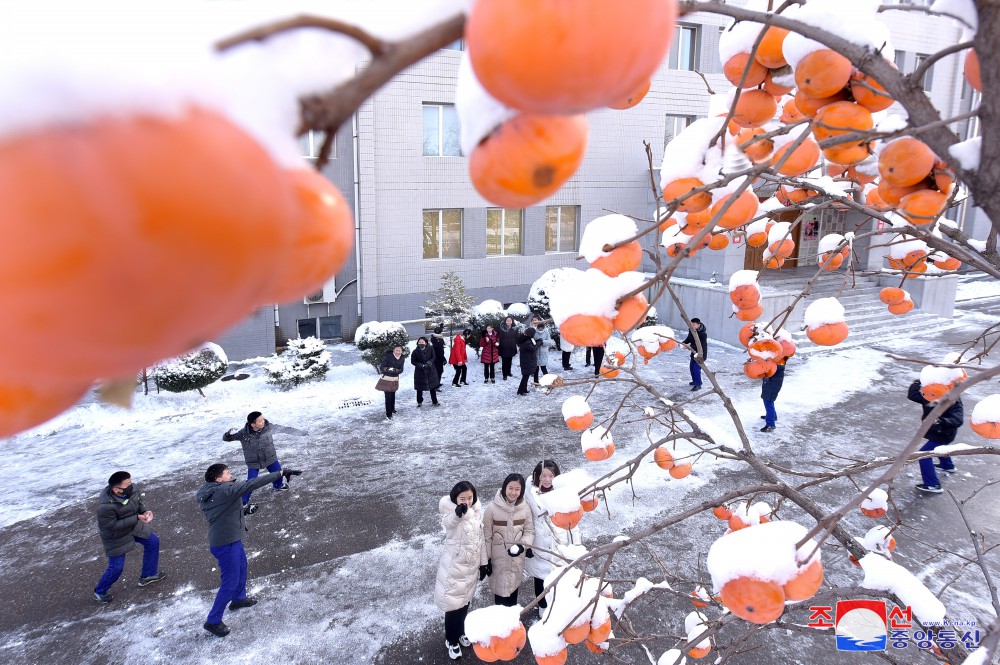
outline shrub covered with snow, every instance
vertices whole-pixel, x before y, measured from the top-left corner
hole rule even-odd
[[[177,393],[196,390],[203,395],[202,389],[221,378],[228,368],[228,358],[221,347],[213,343],[207,343],[198,349],[178,357],[162,362],[154,367],[153,376],[156,385],[166,391]]]
[[[571,278],[575,274],[575,270],[571,268],[557,268],[543,273],[532,285],[529,291],[527,303],[530,309],[544,319],[551,318],[550,305],[550,292],[552,287],[564,279]]]
[[[372,321],[361,325],[357,330],[355,336],[355,344],[362,353],[362,359],[377,369],[380,365],[385,353],[392,350],[397,345],[402,346],[405,350],[409,341],[409,336],[402,324],[395,322],[384,322]]]
[[[267,382],[284,390],[297,386],[302,383],[321,379],[325,376],[329,369],[330,354],[323,342],[315,337],[289,339],[285,350],[276,360],[265,367],[269,377]]]

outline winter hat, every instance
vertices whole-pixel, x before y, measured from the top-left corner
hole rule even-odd
[[[262,413],[258,411],[254,411],[249,413],[247,417],[247,423],[252,423],[258,419],[262,414]]]
[[[113,487],[117,486],[125,480],[131,478],[130,473],[123,471],[117,471],[111,475],[108,481],[108,486]]]
[[[205,473],[205,478],[206,482],[216,482],[216,481],[228,467],[225,464],[217,463],[209,466]]]
[[[441,334],[443,331],[443,327],[439,325],[432,330],[436,334]]]

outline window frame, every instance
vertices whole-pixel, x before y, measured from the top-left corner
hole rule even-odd
[[[422,246],[422,260],[458,260],[462,259],[464,255],[463,248],[464,224],[464,209],[460,208],[434,208],[422,210],[422,218],[429,213],[437,213],[437,255],[430,257],[426,256]],[[457,211],[459,214],[459,226],[458,242],[459,256],[443,256],[444,236],[444,211]],[[426,219],[422,219],[422,232],[426,224]]]
[[[447,108],[455,109],[455,104],[440,102],[421,102],[422,120],[422,157],[463,157],[461,147],[459,140],[457,154],[444,154],[444,109]],[[428,154],[424,151],[427,144],[426,138],[427,130],[425,110],[430,107],[437,110],[437,154]],[[457,125],[457,108],[454,113]]]
[[[694,115],[665,113],[665,117],[664,148],[670,143],[666,139],[667,129],[666,124],[669,119],[675,120],[682,119],[686,120],[684,127],[679,131],[677,131],[672,135],[671,140],[698,119],[698,117]],[[674,129],[676,129],[676,121],[674,124]]]
[[[930,66],[924,73],[923,79],[920,83],[922,90],[928,93],[932,91],[934,69],[937,63],[933,62]],[[931,55],[917,53],[915,55],[913,71],[920,67],[922,63],[928,59]]]
[[[546,222],[545,226],[546,238],[546,243],[545,254],[551,254],[577,252],[579,249],[579,243],[580,221],[581,217],[579,205],[556,205],[552,206],[546,206]],[[562,213],[563,209],[572,209],[574,213],[574,235],[571,248],[563,248],[562,237]],[[548,248],[548,234],[549,212],[552,208],[557,210],[556,227],[556,247],[553,251]]]
[[[699,25],[686,24],[678,22],[675,26],[675,33],[674,38],[667,56],[667,68],[672,71],[688,71],[695,72],[699,70],[700,66],[700,49],[701,33]],[[690,67],[684,67],[680,66],[682,36],[686,30],[691,32],[690,60]],[[676,57],[676,66],[672,66],[671,61]]]
[[[323,141],[326,133],[318,130],[306,130],[308,131],[298,137],[300,141],[300,149],[302,146],[301,139],[304,137],[306,141],[307,153],[301,156],[305,159],[315,161],[319,156]],[[331,146],[330,159],[337,159],[337,141],[335,136]]]
[[[524,244],[523,240],[524,232],[524,208],[513,208],[487,207],[487,225],[486,223],[487,234],[486,257],[520,256],[524,254]],[[507,211],[517,211],[520,216],[518,228],[518,252],[509,254],[506,250]],[[490,253],[488,238],[489,236],[489,215],[491,211],[500,211],[501,214],[499,235],[500,239],[500,253]]]

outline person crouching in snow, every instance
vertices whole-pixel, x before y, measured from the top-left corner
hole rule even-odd
[[[534,530],[533,543],[533,557],[528,559],[525,566],[526,572],[534,578],[534,591],[536,597],[540,595],[545,587],[544,580],[556,563],[564,563],[557,556],[550,553],[559,551],[559,546],[573,543],[581,544],[579,529],[567,530],[554,526],[547,514],[546,509],[542,506],[544,494],[553,490],[553,479],[560,474],[560,468],[554,460],[542,460],[535,467],[532,474],[532,483],[526,496],[532,516]],[[548,601],[543,597],[537,605],[539,617],[543,615]]]
[[[223,441],[240,441],[248,469],[247,479],[252,480],[258,477],[261,468],[265,468],[272,474],[280,472],[282,468],[277,456],[273,441],[273,434],[278,433],[306,436],[308,432],[271,423],[258,411],[254,411],[247,415],[246,425],[241,430],[231,429],[223,434]],[[241,499],[247,515],[254,513],[257,506],[249,504],[252,492],[248,491]],[[279,475],[272,485],[275,492],[289,489],[288,485],[283,483]]]
[[[534,526],[531,511],[525,499],[525,478],[519,474],[513,473],[507,476],[493,501],[484,512],[483,521],[485,538],[489,552],[489,563],[492,567],[489,585],[495,596],[495,605],[514,606],[518,604],[518,592],[523,579],[526,557],[533,557],[531,548],[534,538]]]
[[[237,483],[233,479],[229,469],[226,465],[219,463],[209,466],[205,473],[205,484],[196,492],[196,499],[209,525],[208,539],[212,555],[217,559],[221,577],[220,587],[203,629],[218,637],[225,637],[231,630],[222,620],[226,608],[234,610],[252,606],[258,601],[247,597],[247,559],[241,539],[246,531],[239,501],[240,496],[266,484],[299,475],[301,471],[287,469]]]
[[[449,360],[449,364],[453,366],[455,370],[455,374],[452,385],[456,387],[460,385],[468,385],[467,380],[467,351],[465,338],[472,332],[466,328],[463,333],[456,336],[452,344]]]
[[[158,572],[159,540],[149,526],[153,519],[153,512],[146,509],[139,495],[135,494],[136,485],[132,482],[130,473],[118,470],[109,478],[107,486],[102,493],[97,511],[98,530],[108,559],[108,566],[94,591],[94,598],[98,603],[105,604],[113,600],[109,590],[123,573],[126,553],[135,548],[137,542],[144,547],[142,570],[138,583],[141,588],[166,577],[166,573]]]
[[[464,633],[464,622],[478,584],[490,574],[486,544],[484,539],[481,507],[478,501],[475,487],[469,481],[461,481],[454,486],[449,494],[440,498],[438,507],[445,536],[442,552],[439,561],[434,593],[435,605],[445,613],[445,642],[449,657],[454,660],[462,657],[461,647],[472,645]]]

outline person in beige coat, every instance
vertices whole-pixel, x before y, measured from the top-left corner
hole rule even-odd
[[[525,500],[525,478],[519,474],[513,473],[508,475],[493,501],[484,511],[483,528],[492,567],[489,585],[495,596],[495,605],[517,606],[518,591],[523,580],[526,556],[533,556],[530,549],[534,539],[534,526],[531,511]]]
[[[487,549],[483,534],[482,510],[475,489],[471,482],[461,481],[452,488],[450,494],[441,498],[438,507],[445,536],[442,552],[439,561],[434,594],[435,603],[445,614],[446,646],[451,660],[462,658],[461,646],[471,646],[464,633],[465,618],[479,582],[489,575]]]

